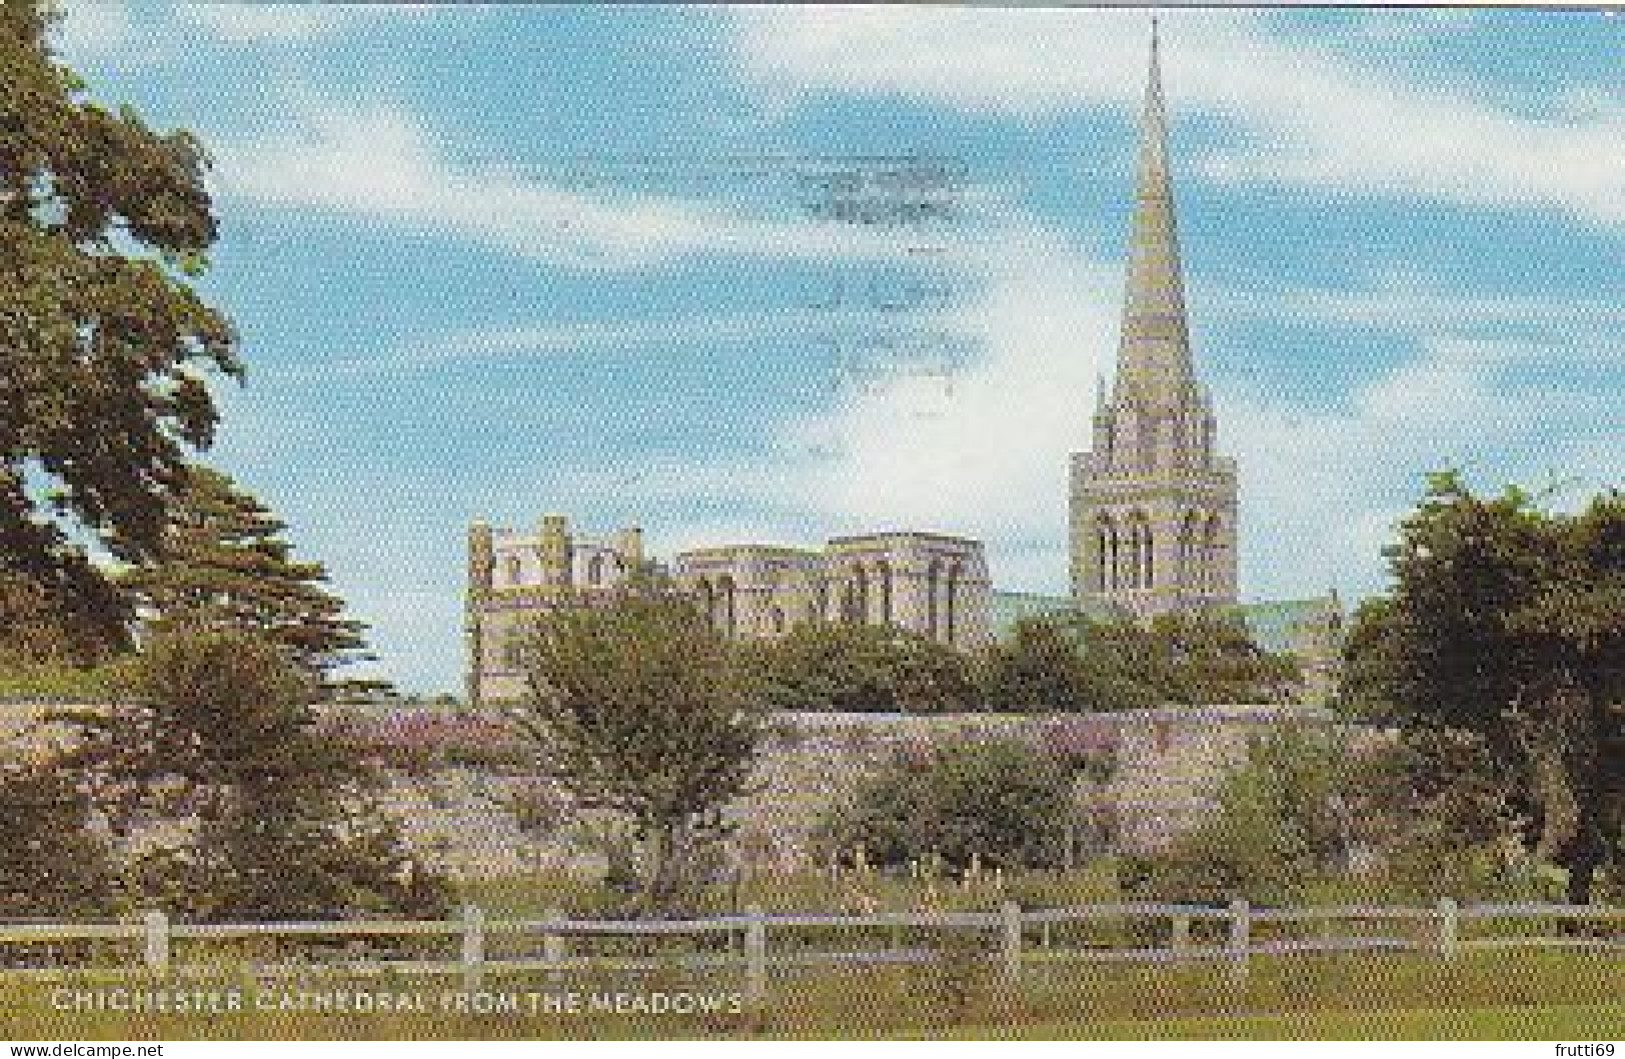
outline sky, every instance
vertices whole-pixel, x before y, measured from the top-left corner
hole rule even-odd
[[[99,101],[131,103],[157,128],[189,128],[206,143],[221,237],[199,288],[235,321],[248,378],[214,386],[226,418],[207,457],[287,519],[298,556],[323,560],[354,614],[371,624],[378,671],[412,693],[459,690],[467,524],[533,528],[545,512],[566,513],[588,537],[639,524],[657,557],[703,543],[813,544],[840,533],[916,528],[983,539],[997,588],[1064,593],[1067,454],[1086,448],[1098,379],[1112,371],[1149,25],[1147,11],[965,8],[192,5],[70,2],[55,45]],[[1625,481],[1625,18],[1580,10],[1165,10],[1162,61],[1194,357],[1217,402],[1220,449],[1240,464],[1242,598],[1298,598],[1335,589],[1350,603],[1385,586],[1382,548],[1434,469],[1458,467],[1477,488],[1546,487],[1560,509]],[[911,164],[940,211],[915,223],[856,223],[829,208],[845,178],[879,180]]]

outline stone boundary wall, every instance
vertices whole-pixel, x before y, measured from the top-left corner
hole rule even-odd
[[[1012,739],[1064,754],[1110,753],[1116,766],[1106,784],[1076,791],[1079,816],[1109,815],[1120,851],[1145,852],[1164,844],[1212,812],[1215,792],[1225,773],[1245,759],[1249,741],[1286,722],[1321,726],[1339,723],[1329,711],[1302,707],[1230,705],[1082,714],[993,715],[787,714],[778,716],[757,773],[761,789],[731,810],[738,827],[728,857],[755,870],[792,870],[816,865],[828,857],[815,840],[821,818],[851,794],[860,778],[889,762],[893,755],[985,739]],[[538,870],[579,868],[602,864],[617,835],[608,818],[573,811],[563,793],[538,776],[530,750],[500,714],[491,711],[369,705],[323,707],[323,722],[335,736],[354,740],[383,768],[386,781],[379,795],[382,806],[400,821],[407,839],[426,860],[456,877],[495,877]],[[0,743],[8,757],[48,753],[63,733],[38,730],[38,718],[49,706],[0,706]]]

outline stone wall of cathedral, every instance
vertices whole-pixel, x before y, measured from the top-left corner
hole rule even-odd
[[[674,557],[673,579],[694,597],[715,628],[731,639],[775,638],[802,624],[892,625],[955,648],[970,650],[990,641],[990,586],[982,543],[965,538],[913,531],[836,537],[819,550],[754,544],[723,545],[686,551]],[[608,599],[645,561],[640,530],[626,529],[601,542],[572,534],[567,518],[550,514],[533,536],[476,523],[470,530],[466,627],[468,664],[466,693],[471,703],[511,701],[524,694],[524,676],[519,653],[527,629],[539,616],[562,607],[591,606]]]

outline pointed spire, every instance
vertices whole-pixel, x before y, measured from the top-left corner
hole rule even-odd
[[[1174,214],[1160,69],[1160,47],[1156,22],[1153,18],[1148,82],[1141,121],[1136,193],[1118,364],[1117,393],[1123,397],[1130,391],[1144,401],[1164,407],[1183,405],[1191,399],[1194,386]]]

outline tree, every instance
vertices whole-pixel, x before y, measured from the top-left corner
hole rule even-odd
[[[80,542],[86,539],[121,561],[141,562],[158,549],[170,496],[184,483],[187,450],[210,444],[218,416],[203,374],[211,368],[231,377],[240,374],[231,327],[185,281],[199,271],[217,232],[203,180],[207,157],[189,133],[156,134],[128,107],[112,111],[82,99],[83,82],[55,61],[46,42],[52,17],[37,0],[7,0],[0,8],[0,258],[6,262],[0,273],[0,577],[30,581],[109,640],[119,638],[129,610]]]
[[[1177,837],[1167,849],[1151,856],[1124,861],[1125,889],[1158,900],[1222,903],[1242,897],[1261,903],[1280,904],[1301,900],[1310,884],[1346,867],[1353,842],[1348,796],[1352,788],[1348,749],[1336,734],[1311,731],[1289,725],[1251,743],[1247,763],[1226,777],[1219,790],[1217,811],[1191,832]]]
[[[288,526],[221,472],[194,465],[170,512],[156,559],[123,574],[121,582],[148,617],[173,623],[255,632],[282,646],[294,663],[325,680],[334,668],[373,657],[365,653],[364,623],[343,617],[344,603],[324,587],[329,577],[322,563],[292,559],[292,547],[282,536]],[[374,682],[365,686],[372,690],[384,686]],[[344,685],[354,691],[355,681]]]
[[[1070,809],[1071,773],[1062,760],[1021,743],[1000,741],[939,747],[923,753],[904,753],[858,787],[849,804],[837,809],[825,826],[836,849],[849,854],[861,844],[868,862],[885,868],[940,860],[943,865],[962,871],[976,859],[988,867],[1051,867],[1063,861]]]
[[[108,841],[93,830],[93,807],[87,793],[49,761],[13,761],[0,766],[0,840],[0,916],[75,918],[107,914],[117,907],[120,894],[119,878]]]
[[[1290,701],[1301,675],[1298,665],[1289,657],[1268,652],[1256,644],[1239,617],[1215,613],[1169,613],[1154,619],[1148,632],[1159,671],[1152,679],[1161,682],[1165,702],[1188,704]]]
[[[1055,622],[1038,617],[1019,620],[1007,639],[989,646],[982,659],[982,676],[986,699],[991,709],[1023,711],[1034,710],[1070,711],[1085,707],[1088,701],[1084,664],[1074,639],[1068,637]]]
[[[1128,619],[1102,620],[1080,615],[1027,619],[1018,623],[1010,637],[987,651],[983,670],[989,704],[997,709],[1048,709],[1117,710],[1230,702],[1288,701],[1300,674],[1293,659],[1265,651],[1253,642],[1240,620],[1225,614],[1164,614],[1147,624]]]
[[[741,645],[740,654],[755,675],[758,693],[771,708],[789,711],[942,713],[968,709],[976,705],[977,692],[969,658],[949,646],[894,626],[800,624],[778,640]]]
[[[106,660],[130,647],[128,636],[122,627],[109,629],[97,623],[86,622],[81,615],[66,610],[35,580],[0,573],[0,629],[5,630],[4,640],[0,642],[0,667],[24,667],[40,665],[87,666]]]
[[[1469,732],[1482,743],[1484,767],[1500,779],[1508,805],[1528,821],[1526,839],[1538,852],[1568,869],[1568,900],[1585,904],[1599,868],[1620,863],[1625,794],[1625,499],[1618,492],[1598,497],[1579,515],[1549,514],[1516,487],[1490,499],[1474,496],[1453,472],[1432,476],[1420,507],[1401,523],[1399,541],[1385,551],[1394,582],[1387,596],[1361,609],[1348,645],[1348,703],[1389,713],[1409,732]]]
[[[64,714],[80,731],[79,745],[62,758],[61,771],[81,778],[115,835],[128,836],[163,823],[190,825],[189,839],[164,846],[134,864],[135,885],[140,892],[205,918],[332,916],[392,907],[433,913],[447,904],[436,880],[418,870],[391,823],[375,810],[367,796],[370,776],[356,752],[317,729],[310,673],[291,663],[279,644],[241,630],[162,625],[153,628],[132,668],[124,698],[134,705]]]
[[[753,765],[765,728],[733,653],[691,601],[660,584],[644,584],[621,592],[604,605],[559,609],[539,618],[523,652],[528,692],[514,719],[536,745],[545,774],[560,784],[583,810],[605,810],[628,822],[644,853],[640,890],[646,910],[665,909],[682,894],[685,871],[700,850],[729,833],[722,810],[749,789]]]

